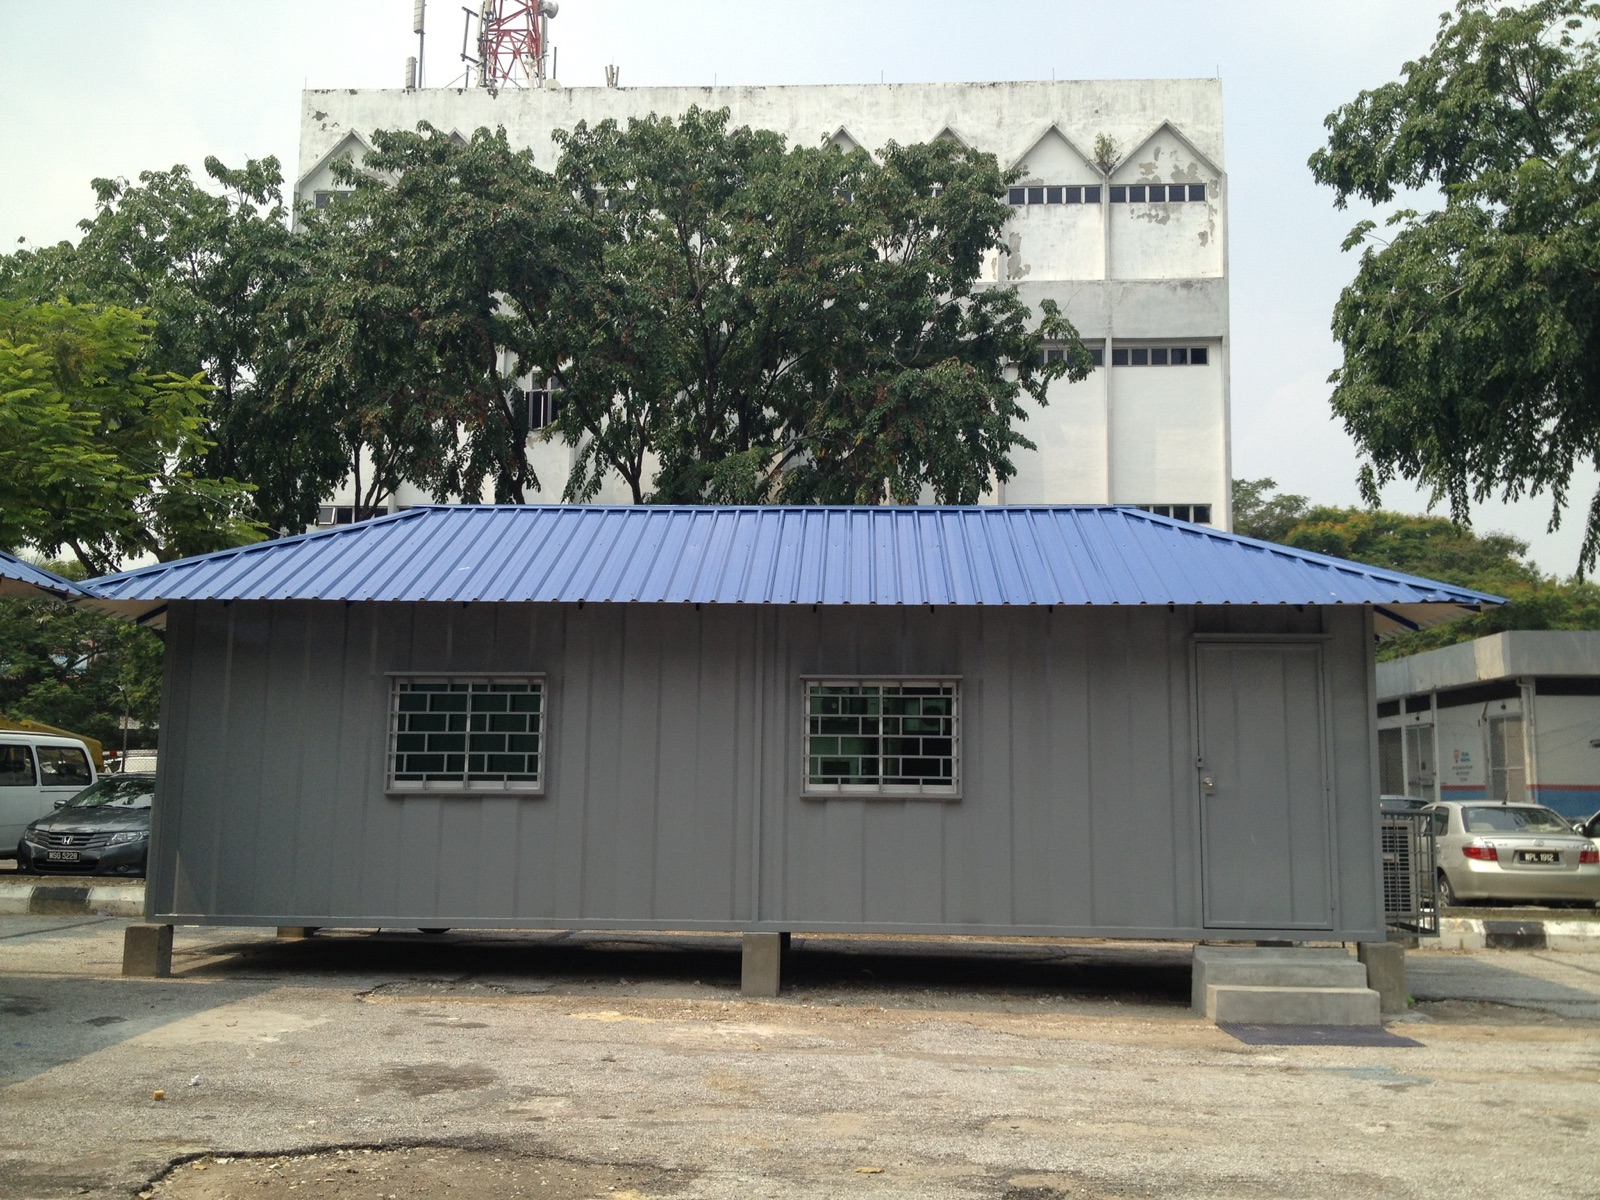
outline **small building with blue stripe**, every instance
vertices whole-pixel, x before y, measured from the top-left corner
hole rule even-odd
[[[1383,663],[1377,669],[1381,785],[1384,792],[1441,800],[1536,801],[1568,817],[1587,817],[1600,809],[1600,631],[1511,631]]]

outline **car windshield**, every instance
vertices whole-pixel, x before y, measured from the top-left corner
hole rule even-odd
[[[1477,834],[1502,833],[1571,833],[1571,827],[1553,811],[1541,807],[1525,806],[1519,807],[1497,806],[1493,807],[1469,807],[1462,810],[1463,823],[1467,832]]]
[[[142,777],[106,777],[66,801],[66,807],[100,807],[105,806],[136,809],[151,807],[154,793],[154,780]]]

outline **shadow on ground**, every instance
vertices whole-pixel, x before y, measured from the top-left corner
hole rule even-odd
[[[329,931],[298,941],[258,940],[213,943],[207,959],[184,974],[262,980],[274,975],[347,979],[361,987],[377,975],[396,983],[421,980],[456,983],[478,982],[508,993],[580,992],[626,985],[635,995],[682,994],[682,988],[727,992],[739,988],[741,942],[737,935],[458,931],[438,934],[380,931]],[[1190,946],[1129,946],[1118,945],[796,935],[783,967],[784,996],[795,999],[844,998],[888,990],[932,994],[1074,998],[1162,1005],[1187,1005],[1190,985]]]

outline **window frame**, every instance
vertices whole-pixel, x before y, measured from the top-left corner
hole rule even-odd
[[[962,676],[958,674],[924,675],[887,675],[812,674],[799,676],[801,798],[806,799],[917,800],[952,802],[961,801],[963,791]],[[810,769],[810,702],[813,687],[858,687],[875,685],[895,687],[916,686],[937,686],[951,688],[951,783],[934,785],[897,783],[891,784],[826,784],[813,782]]]
[[[43,744],[34,744],[33,749],[38,786],[50,788],[72,787],[77,790],[90,786],[95,780],[95,772],[86,748]],[[59,769],[59,765],[68,763],[80,768],[69,778]]]
[[[384,794],[394,797],[425,796],[544,796],[547,788],[550,738],[550,689],[546,672],[396,671],[385,674],[388,682],[384,762]],[[535,780],[469,781],[464,766],[459,779],[443,780],[396,780],[395,775],[397,748],[400,684],[418,681],[474,684],[519,682],[535,685],[540,698],[535,733],[539,740],[535,756]],[[462,731],[470,735],[471,708],[468,704],[469,729]]]
[[[29,773],[28,780],[11,780],[6,777],[19,772],[6,771],[0,778],[0,788],[19,787],[37,788],[39,784],[39,774],[38,765],[31,747],[27,743],[6,743],[0,750],[14,750],[20,753],[21,759],[26,763]]]

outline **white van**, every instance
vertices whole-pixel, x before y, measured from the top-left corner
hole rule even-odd
[[[0,856],[10,856],[21,839],[24,828],[33,821],[52,812],[61,803],[98,780],[98,774],[86,744],[74,738],[33,733],[0,731]]]

